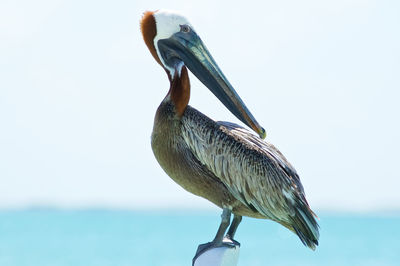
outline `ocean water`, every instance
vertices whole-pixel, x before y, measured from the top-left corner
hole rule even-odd
[[[219,224],[220,214],[216,212],[172,211],[124,211],[102,210],[2,210],[0,214],[0,266],[134,266],[158,265],[163,266],[189,266],[198,244],[212,240]],[[243,266],[278,265],[400,265],[400,214],[384,215],[359,215],[320,213],[321,238],[320,245],[315,252],[304,247],[296,236],[278,224],[265,220],[244,218],[235,238],[241,243],[239,265]]]

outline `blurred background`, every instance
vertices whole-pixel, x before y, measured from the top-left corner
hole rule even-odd
[[[271,222],[246,218],[239,228],[237,238],[242,244],[239,265],[389,265],[397,265],[400,258],[400,175],[398,170],[400,142],[399,104],[400,92],[400,2],[387,0],[285,1],[87,1],[41,0],[37,1],[1,0],[0,5],[0,265],[189,265],[198,245],[212,239],[219,223],[220,210],[207,201],[190,194],[174,183],[160,168],[151,151],[150,138],[155,111],[169,89],[167,75],[151,56],[141,37],[139,22],[144,11],[164,8],[178,10],[188,18],[237,92],[267,132],[267,140],[275,144],[294,166],[300,175],[310,204],[320,217],[321,231],[320,247],[314,252],[308,251],[292,233]],[[192,88],[190,104],[215,120],[238,121],[197,79],[191,76]]]

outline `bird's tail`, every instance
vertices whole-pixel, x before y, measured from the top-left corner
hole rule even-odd
[[[319,234],[319,226],[316,220],[317,217],[307,204],[304,204],[303,202],[298,204],[297,208],[295,208],[295,215],[291,217],[291,224],[289,229],[296,233],[304,245],[314,250],[318,244]]]

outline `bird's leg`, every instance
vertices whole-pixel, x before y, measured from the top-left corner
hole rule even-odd
[[[232,222],[228,230],[226,237],[227,238],[236,244],[240,246],[240,243],[233,239],[237,229],[242,219],[242,216],[238,215],[235,214]]]
[[[195,261],[201,254],[210,249],[223,246],[233,247],[236,245],[229,243],[223,242],[224,235],[230,223],[231,210],[227,208],[224,208],[221,217],[221,222],[216,235],[214,239],[210,242],[203,244],[199,245],[196,253],[193,259],[193,266]]]
[[[233,238],[240,223],[242,219],[242,216],[238,215],[235,214],[232,222],[227,233],[227,237],[230,239],[234,239]]]
[[[224,207],[223,212],[221,215],[221,222],[216,235],[213,241],[211,242],[214,243],[216,245],[221,244],[225,233],[230,223],[231,212],[229,209],[225,208]]]

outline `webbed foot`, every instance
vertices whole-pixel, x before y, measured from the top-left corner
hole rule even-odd
[[[192,264],[193,266],[197,258],[207,251],[216,248],[224,247],[231,248],[236,248],[237,246],[240,247],[240,243],[237,241],[229,238],[231,237],[227,236],[220,242],[219,243],[215,242],[214,241],[202,244],[199,245],[195,255],[192,261]]]

